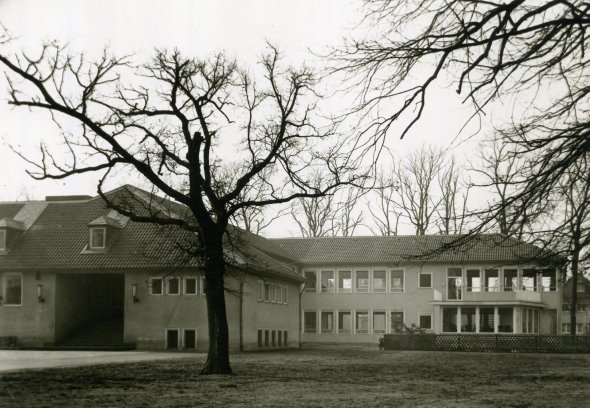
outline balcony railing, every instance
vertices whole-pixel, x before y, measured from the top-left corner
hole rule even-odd
[[[541,293],[539,292],[517,290],[515,291],[495,291],[475,292],[467,291],[463,292],[463,298],[460,300],[469,301],[479,301],[483,302],[488,301],[501,301],[499,302],[519,301],[534,302],[541,303]],[[446,299],[450,301],[454,299]]]

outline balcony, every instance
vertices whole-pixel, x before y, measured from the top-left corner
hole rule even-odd
[[[541,292],[516,290],[517,291],[503,291],[475,292],[467,291],[463,293],[463,299],[453,299],[447,298],[447,300],[458,300],[474,302],[528,302],[541,303]]]

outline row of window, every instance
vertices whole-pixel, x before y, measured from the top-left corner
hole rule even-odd
[[[589,310],[590,306],[590,305],[582,303],[577,303],[576,306],[576,311],[585,311]],[[572,306],[568,303],[563,303],[562,306],[562,310],[565,311],[570,311],[571,307]]]
[[[149,281],[149,291],[150,295],[161,295],[165,294],[170,295],[180,295],[181,293],[185,295],[205,295],[205,281],[204,277],[188,276],[183,278],[177,277],[169,277],[165,278],[159,277],[152,277]]]
[[[382,334],[388,332],[402,332],[404,325],[404,310],[393,310],[389,311],[383,310],[305,310],[303,316],[303,333],[310,333],[333,334]],[[428,313],[418,315],[419,327],[425,330],[432,330],[432,314]]]
[[[259,290],[258,291],[258,301],[262,302],[280,304],[288,304],[288,286],[282,285],[271,282],[259,280],[258,283]]]
[[[305,270],[304,275],[307,281],[305,287],[306,292],[339,293],[348,293],[355,292],[366,293],[370,292],[377,293],[383,293],[387,292],[396,293],[404,292],[404,270],[400,269],[391,270],[383,269],[376,269],[370,270],[366,269],[350,270],[343,269],[341,270]]]
[[[186,329],[170,328],[166,329],[165,338],[165,350],[192,350],[196,349],[197,345],[197,334],[196,329]]]
[[[516,324],[514,308],[510,307],[443,307],[443,332],[450,333],[514,333]],[[530,308],[520,308],[521,332],[526,334],[533,333],[539,333],[539,310]]]
[[[257,334],[257,345],[259,348],[268,347],[288,347],[288,331],[284,330],[258,329]]]
[[[18,306],[22,305],[22,277],[21,273],[3,273],[2,276],[2,292],[1,296],[0,303],[7,306]]]
[[[571,323],[562,323],[562,333],[565,334],[569,334],[571,331]],[[576,334],[584,334],[584,324],[582,323],[577,323],[576,326]],[[587,327],[586,332],[586,333],[590,334],[590,323],[585,326]]]

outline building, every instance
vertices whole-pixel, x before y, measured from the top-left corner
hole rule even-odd
[[[579,276],[577,285],[576,286],[577,297],[576,314],[576,334],[581,335],[590,335],[590,280],[583,276]],[[571,306],[572,282],[570,278],[563,286],[563,300],[561,318],[561,332],[564,334],[569,334],[571,330],[571,313],[570,315]]]
[[[232,228],[233,249],[226,254],[232,262],[226,284],[229,290],[226,297],[231,350],[300,346],[300,342],[373,343],[385,332],[395,332],[411,326],[438,333],[528,333],[555,334],[561,326],[560,270],[536,262],[547,257],[539,248],[499,235],[481,235],[460,246],[452,245],[459,236],[422,236],[268,239]],[[204,280],[196,260],[181,249],[194,239],[189,232],[134,222],[107,208],[101,197],[51,197],[39,202],[0,203],[0,345],[28,347],[135,347],[141,349],[206,350],[208,346]],[[136,202],[159,206],[173,216],[184,216],[182,207],[131,186],[125,186],[106,194],[129,194]]]

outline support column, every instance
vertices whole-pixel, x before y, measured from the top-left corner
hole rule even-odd
[[[480,331],[480,308],[476,306],[475,315],[476,333],[479,333]]]
[[[457,333],[461,333],[461,307],[457,307],[457,314],[456,321],[457,329]]]
[[[499,331],[498,332],[499,320],[499,313],[498,308],[496,305],[494,308],[494,332],[496,335]]]

